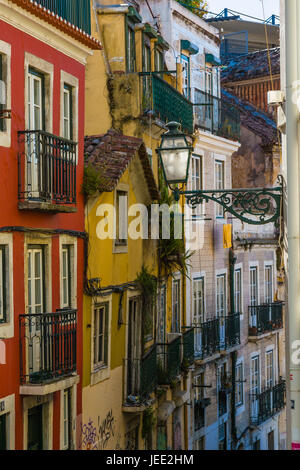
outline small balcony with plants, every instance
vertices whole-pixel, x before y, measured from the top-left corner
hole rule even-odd
[[[33,210],[51,212],[76,212],[76,177],[77,143],[51,134],[40,130],[35,131],[20,131],[18,134],[19,150],[18,159],[18,206],[20,210]]]
[[[23,391],[22,394],[43,394],[47,388],[49,394],[54,389],[59,389],[59,381],[65,380],[76,375],[77,365],[77,310],[60,310],[54,313],[27,314],[19,316],[20,346],[20,380]]]
[[[153,345],[141,359],[128,359],[124,360],[124,378],[123,382],[124,386],[124,393],[123,412],[133,413],[144,411],[147,407],[151,398],[151,395],[155,390],[157,386],[158,376],[157,345]]]
[[[277,302],[273,303],[270,303],[257,306],[249,306],[249,337],[253,337],[256,338],[279,330],[283,328],[283,302]]]

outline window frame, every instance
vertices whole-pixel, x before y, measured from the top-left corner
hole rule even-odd
[[[182,72],[182,81],[183,89],[182,91],[184,96],[189,100],[190,100],[191,96],[191,63],[190,56],[181,51],[180,60],[181,58]],[[184,67],[185,65],[186,69]],[[186,84],[187,86],[184,85]]]
[[[2,67],[2,81],[4,82],[5,90],[5,98],[6,104],[0,105],[0,109],[7,109],[9,112],[11,109],[11,104],[12,99],[11,94],[11,44],[0,40],[0,51]],[[3,124],[0,128],[0,147],[11,147],[11,119],[5,119],[1,120]]]
[[[135,26],[133,21],[132,23],[126,15],[125,20],[126,42],[126,72],[129,73],[134,73],[136,70],[136,54],[135,31]]]
[[[171,332],[176,334],[180,334],[181,330],[181,281],[180,277],[178,277],[172,280],[172,330]],[[174,301],[174,293],[176,293],[177,291],[178,296],[175,302]],[[176,307],[177,305],[177,312],[174,311],[174,307]]]
[[[236,364],[236,372],[235,370],[236,376],[236,391],[235,389],[236,397],[235,396],[236,403],[236,408],[241,408],[244,404],[244,382],[243,384],[244,376],[244,363],[245,362],[241,361]],[[240,395],[241,399],[239,401],[239,397]],[[240,370],[240,372],[237,371]]]
[[[61,272],[61,287],[62,291],[61,308],[64,309],[71,309],[72,307],[72,300],[73,296],[72,287],[72,261],[71,259],[72,255],[72,251],[73,245],[69,244],[63,244],[61,248],[61,257],[62,261]],[[66,304],[64,301],[64,279],[68,280],[67,281],[67,298],[68,302]],[[67,253],[67,276],[64,277],[64,253]]]
[[[250,306],[258,306],[259,304],[259,268],[258,264],[253,264],[249,266],[249,296]],[[255,285],[252,281],[252,274],[250,273],[256,272],[256,283]],[[256,298],[254,302],[254,298],[252,295],[254,292],[254,287],[256,287],[256,292],[255,290]],[[255,302],[257,303],[252,303]]]
[[[199,322],[195,322],[194,320],[197,318],[202,317],[202,320],[200,324],[205,323],[206,317],[206,309],[205,288],[205,276],[203,275],[201,276],[193,277],[192,282],[192,289],[193,309],[192,308],[193,315],[193,324],[199,324]],[[196,295],[195,286],[196,282],[197,284],[202,283],[202,299],[201,297],[200,300],[198,295],[196,300],[195,297],[195,293]],[[199,300],[201,303],[201,308],[199,309],[197,307],[197,314],[196,311],[196,304],[199,305]],[[203,309],[202,310],[202,314],[199,315],[199,310]],[[201,290],[197,290],[198,294]]]
[[[227,275],[226,271],[221,273],[217,273],[216,276],[216,317],[218,318],[222,318],[227,316]],[[223,279],[224,291],[220,293],[219,292],[218,280],[221,280],[219,279]],[[224,299],[224,305],[223,309],[219,308],[220,302],[219,297],[220,299],[220,295],[223,295]],[[224,311],[223,315],[220,315],[219,311],[220,312]]]
[[[273,263],[265,263],[264,268],[264,298],[265,304],[273,303],[274,293],[274,288],[273,275],[274,277],[273,271],[274,271],[273,267]],[[268,282],[268,278],[267,273],[269,269],[270,273],[270,278]],[[271,288],[271,293],[270,290],[270,286]]]
[[[27,103],[28,111],[32,107],[30,106],[36,107],[35,103],[32,103],[31,99],[34,95],[34,81],[31,80],[38,80],[38,83],[40,83],[40,103],[41,125],[38,129],[33,128],[31,120],[35,116],[31,116],[29,112],[28,113],[28,130],[39,130],[46,131],[46,121],[45,98],[45,76],[43,72],[41,72],[34,67],[29,65],[27,73],[28,87]]]
[[[242,266],[239,266],[235,268],[234,273],[234,299],[235,313],[239,313],[242,317],[243,313],[243,271]],[[240,283],[239,290],[237,290],[237,277],[238,273],[240,278]],[[239,301],[237,299],[238,297]]]
[[[109,302],[103,302],[99,304],[98,303],[93,306],[93,338],[92,338],[94,346],[93,351],[93,367],[94,371],[105,368],[109,367],[109,358],[108,360],[109,352],[108,350],[109,346]],[[101,334],[102,338],[102,351],[100,352],[99,347],[99,343],[96,349],[96,337],[99,341],[99,331],[96,331],[97,326],[101,326],[98,319],[96,323],[96,309],[98,317],[101,309],[104,311],[102,323],[103,330]],[[99,352],[101,356],[100,360],[96,361],[96,354],[99,359]]]
[[[47,309],[46,304],[47,306],[46,283],[46,262],[45,245],[37,245],[29,244],[26,251],[27,269],[27,281],[28,289],[27,308],[29,314],[44,313]],[[32,296],[32,292],[35,296],[36,292],[36,283],[34,282],[37,278],[32,277],[33,272],[32,269],[35,263],[34,256],[31,262],[31,276],[29,276],[29,269],[28,271],[29,263],[29,254],[30,252],[34,253],[39,252],[41,253],[40,264],[41,271],[40,274],[41,296],[41,312],[31,311],[30,313],[29,310],[33,307],[32,302],[33,299],[31,298],[31,304],[28,303],[30,298],[29,293],[29,278],[31,281],[31,285],[34,286],[32,291],[30,295]],[[38,304],[34,304],[35,310]]]
[[[128,217],[129,193],[129,189],[127,185],[120,184],[116,189],[114,194],[115,210],[115,221],[114,219],[115,231],[114,229],[115,234],[113,248],[113,253],[126,253],[128,250]],[[126,212],[125,214],[124,211],[120,210],[119,197],[127,197]],[[118,234],[120,227],[120,217],[122,218],[121,223],[126,234],[127,235],[126,239],[119,239]],[[122,196],[118,196],[119,193],[124,193],[120,195]]]
[[[63,107],[62,113],[63,125],[63,137],[68,140],[73,141],[74,135],[74,131],[73,116],[74,112],[73,107],[73,87],[67,83],[64,83],[63,95],[63,99],[62,103]],[[68,102],[69,110],[68,108],[69,114],[68,112],[69,115],[66,119],[65,112],[65,97],[66,93],[68,96]],[[68,127],[68,136],[65,135],[65,125],[67,119]]]
[[[190,172],[190,191],[196,191],[203,190],[204,186],[204,159],[203,155],[199,154],[193,153],[191,157]],[[196,221],[198,217],[201,218],[204,216],[204,210],[205,204],[201,203],[194,209],[192,209],[192,219]],[[196,166],[199,161],[199,177],[197,174]]]
[[[225,189],[225,160],[221,159],[219,158],[221,157],[215,157],[214,162],[214,173],[215,189],[221,191]],[[221,205],[217,204],[216,205],[215,209],[216,213],[216,218],[219,219],[224,219],[225,217],[225,210]],[[219,178],[219,173],[218,175],[217,168],[221,167],[221,178]]]
[[[0,249],[0,325],[8,323],[9,319],[9,308],[8,304],[7,297],[9,297],[9,278],[8,274],[9,264],[9,253],[8,246],[0,244]],[[3,311],[1,312],[2,308],[3,304]]]

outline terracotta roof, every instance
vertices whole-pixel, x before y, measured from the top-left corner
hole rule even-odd
[[[277,127],[275,122],[270,118],[270,116],[260,110],[248,102],[240,99],[234,94],[230,93],[226,90],[222,90],[222,101],[238,108],[240,115],[241,121],[241,125],[247,128],[251,131],[260,136],[262,140],[263,145],[268,145],[277,143],[278,138]]]
[[[110,192],[115,189],[120,179],[128,167],[133,158],[138,154],[143,168],[145,178],[148,185],[149,192],[153,200],[159,199],[159,193],[144,143],[141,139],[130,136],[126,136],[112,129],[108,131],[106,135],[100,135],[86,136],[84,149],[85,159],[85,165],[90,164],[101,173],[101,187],[98,188],[100,192]]]
[[[32,0],[10,0],[11,2],[16,4],[41,19],[54,26],[66,34],[72,37],[83,44],[89,48],[93,50],[102,49],[100,41],[94,38],[90,35],[64,19],[60,17],[46,8]]]
[[[223,84],[230,82],[235,82],[257,78],[271,75],[270,74],[269,63],[267,50],[262,50],[245,55],[229,60],[221,74],[221,80]],[[280,72],[280,47],[270,49],[270,55],[273,75],[278,75]]]

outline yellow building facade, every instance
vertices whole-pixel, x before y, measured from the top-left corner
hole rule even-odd
[[[151,214],[151,205],[168,201],[168,191],[162,184],[161,171],[156,152],[167,121],[174,120],[172,113],[172,101],[177,100],[188,117],[182,124],[188,128],[192,113],[181,93],[180,64],[174,74],[149,72],[164,72],[164,54],[169,46],[150,25],[144,23],[138,12],[132,6],[97,8],[92,15],[92,34],[102,42],[103,49],[88,59],[86,80],[85,181],[83,189],[86,199],[86,230],[89,236],[86,273],[87,280],[84,307],[83,341],[84,347],[83,378],[83,411],[81,427],[81,449],[187,449],[187,382],[189,378],[188,336],[190,331],[185,330],[185,257],[183,241],[163,241],[151,238],[151,223],[144,224],[138,220],[145,209]],[[128,227],[144,235],[126,237]],[[164,107],[156,100],[165,98]],[[152,112],[155,107],[160,108],[160,112]]]

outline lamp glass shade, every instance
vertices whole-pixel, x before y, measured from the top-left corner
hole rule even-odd
[[[168,184],[175,183],[185,183],[187,180],[187,175],[189,162],[190,150],[189,148],[180,148],[178,149],[174,148],[174,150],[165,150],[161,149],[160,152],[162,163],[164,170],[166,180]]]

